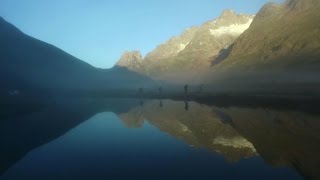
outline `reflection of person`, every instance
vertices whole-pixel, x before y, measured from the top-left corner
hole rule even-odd
[[[160,104],[159,105],[161,109],[163,106],[162,100],[160,100]]]
[[[185,102],[185,110],[188,111],[189,109],[189,101],[187,99]]]

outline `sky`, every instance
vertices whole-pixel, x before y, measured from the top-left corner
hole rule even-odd
[[[20,29],[26,34],[56,46],[70,54],[96,67],[103,68],[108,68],[112,67],[125,51],[140,50],[144,56],[149,52],[175,35],[178,35],[187,28],[194,25],[200,25],[207,21],[218,17],[224,9],[232,9],[240,13],[256,14],[263,5],[270,0],[49,0],[0,0],[0,16]],[[272,1],[281,2],[284,0],[273,0]]]

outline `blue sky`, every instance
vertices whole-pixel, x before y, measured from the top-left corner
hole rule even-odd
[[[16,26],[24,32],[31,36],[54,45],[75,56],[82,60],[87,62],[96,67],[105,68],[111,68],[125,50],[140,50],[144,55],[174,35],[178,35],[185,29],[193,25],[199,25],[211,19],[217,18],[223,9],[232,9],[237,12],[255,14],[264,4],[270,0],[158,0],[0,0],[0,15],[8,21]],[[272,0],[279,2],[284,0]]]

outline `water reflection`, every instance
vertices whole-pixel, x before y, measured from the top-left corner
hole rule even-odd
[[[234,128],[254,144],[260,155],[270,164],[274,166],[285,166],[290,167],[296,170],[306,178],[315,179],[320,179],[319,168],[320,162],[320,158],[317,154],[320,149],[320,120],[318,115],[302,113],[303,112],[289,111],[282,111],[262,109],[229,108],[231,109],[224,110],[231,116]]]
[[[189,101],[187,100],[185,100],[185,110],[188,111],[189,109]]]
[[[162,131],[170,134],[175,137],[182,139],[194,147],[203,147],[222,155],[230,162],[236,162],[243,158],[252,157],[257,155],[255,148],[250,142],[243,137],[230,125],[221,120],[221,113],[217,113],[217,110],[213,111],[212,107],[206,106],[201,106],[200,104],[193,102],[189,103],[188,101],[183,102],[179,102],[166,100],[165,102],[166,106],[161,109],[157,106],[157,101],[150,101],[146,103],[144,107],[137,107],[130,110],[129,112],[120,114],[119,116],[128,127],[142,127],[144,120],[146,120],[150,123],[158,128]],[[185,109],[181,109],[184,105]],[[189,111],[186,111],[186,106]]]
[[[288,167],[295,170],[305,177],[312,179],[320,179],[320,174],[317,167],[320,167],[320,158],[316,155],[320,150],[320,119],[318,114],[311,114],[303,112],[284,110],[275,110],[260,108],[222,108],[203,105],[193,102],[187,104],[188,101],[183,102],[178,102],[167,100],[165,108],[159,110],[153,101],[146,102],[144,108],[135,108],[126,113],[120,115],[121,119],[127,124],[132,124],[127,127],[140,127],[144,120],[146,120],[163,131],[175,137],[182,139],[189,144],[195,147],[203,147],[224,156],[229,162],[236,162],[244,158],[248,158],[256,156],[261,156],[269,164],[275,167]],[[135,122],[139,122],[140,126],[131,126]],[[183,106],[189,110],[186,112],[181,109]]]
[[[294,170],[304,177],[311,179],[319,179],[320,158],[316,155],[320,149],[320,122],[319,115],[287,110],[276,110],[261,108],[239,108],[235,107],[223,108],[199,104],[195,102],[184,101],[180,102],[169,100],[144,100],[141,106],[141,100],[114,100],[72,102],[68,103],[63,102],[42,112],[36,112],[27,116],[8,120],[1,122],[0,131],[1,144],[4,148],[0,150],[1,169],[4,173],[2,179],[22,178],[23,176],[42,179],[50,177],[76,179],[86,174],[88,179],[97,177],[119,179],[137,178],[142,179],[206,179],[210,178],[227,179],[242,178],[251,179],[301,179]]]
[[[11,166],[33,149],[49,142],[59,137],[81,123],[87,120],[91,117],[100,112],[107,111],[111,111],[117,113],[126,112],[137,105],[136,100],[111,99],[105,100],[79,99],[66,99],[57,101],[50,106],[38,112],[31,112],[28,114],[21,117],[14,116],[14,117],[0,120],[0,175]]]

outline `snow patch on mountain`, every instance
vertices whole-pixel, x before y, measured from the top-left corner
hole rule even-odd
[[[250,27],[251,23],[252,23],[253,19],[249,19],[249,21],[247,23],[243,24],[234,24],[227,26],[223,26],[216,29],[210,29],[211,36],[212,35],[216,37],[220,37],[220,36],[228,34],[233,35],[239,36],[241,34]]]
[[[185,49],[185,48],[189,43],[184,44],[182,43],[181,43],[179,48],[178,51],[179,52]]]
[[[239,148],[248,148],[252,149],[253,152],[256,152],[256,150],[252,143],[248,141],[248,140],[244,138],[239,136],[239,137],[228,138],[222,137],[219,136],[213,140],[213,144],[216,145],[220,145],[228,147]]]

